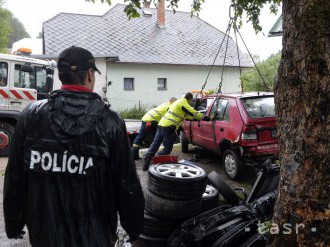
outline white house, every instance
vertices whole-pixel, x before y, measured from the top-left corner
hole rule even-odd
[[[164,5],[158,4],[158,9],[145,9],[140,12],[142,17],[129,20],[124,12],[125,5],[118,4],[101,16],[61,13],[47,21],[43,24],[44,44],[44,56],[56,59],[59,53],[66,48],[73,45],[83,47],[91,51],[96,58],[97,66],[103,74],[97,77],[97,92],[107,86],[107,98],[115,110],[121,110],[135,106],[142,105],[149,107],[168,100],[172,96],[179,97],[185,92],[200,88],[205,81],[220,45],[224,37],[224,33],[197,17],[193,17],[187,12],[181,12],[165,11]],[[238,60],[237,48],[235,43],[231,37],[228,43],[228,47],[224,70],[222,92],[237,92],[241,90],[239,77],[240,73],[239,64],[243,67],[251,67],[250,62],[240,50],[240,64]],[[206,89],[216,89],[221,79],[225,50],[224,44],[216,60],[215,65],[209,77]]]

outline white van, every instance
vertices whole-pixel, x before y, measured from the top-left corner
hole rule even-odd
[[[0,54],[0,156],[8,156],[9,149],[16,124],[22,111],[26,105],[37,100],[48,98],[49,92],[53,90],[53,76],[56,63],[50,60],[47,61],[23,56]]]

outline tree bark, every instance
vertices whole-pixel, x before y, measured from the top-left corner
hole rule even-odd
[[[330,246],[330,146],[330,78],[329,74],[330,66],[330,0],[283,0],[283,43],[282,58],[279,69],[275,92],[276,110],[280,153],[281,177],[279,193],[275,207],[274,218],[274,225],[279,226],[279,234],[271,235],[271,242],[273,246]],[[291,230],[289,235],[289,225]]]

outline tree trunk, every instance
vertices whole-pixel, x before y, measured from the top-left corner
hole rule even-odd
[[[330,0],[283,0],[283,43],[282,58],[278,74],[278,78],[275,90],[276,109],[280,151],[281,177],[279,195],[275,206],[274,221],[274,226],[279,226],[279,233],[274,232],[271,236],[271,242],[273,246],[330,246],[330,174],[330,118],[329,114],[330,104]]]

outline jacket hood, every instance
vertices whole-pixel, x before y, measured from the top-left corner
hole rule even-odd
[[[102,117],[102,114],[106,108],[106,106],[103,102],[100,96],[95,93],[87,92],[77,92],[62,90],[58,90],[52,92],[49,99],[50,107],[50,112],[49,116],[50,124],[51,128],[55,135],[60,139],[64,138],[64,139],[80,135],[90,130],[94,127],[97,120]]]

